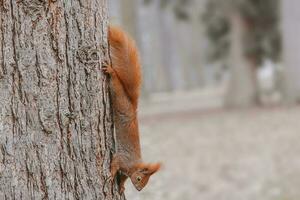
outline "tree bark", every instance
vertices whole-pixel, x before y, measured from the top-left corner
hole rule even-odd
[[[230,66],[231,74],[228,91],[225,97],[225,105],[228,107],[245,107],[253,105],[257,103],[258,95],[257,87],[256,66],[255,61],[248,57],[244,53],[244,38],[248,30],[245,22],[242,17],[238,12],[235,12],[230,15],[231,27],[232,31],[231,36],[231,47]]]
[[[106,0],[24,0],[20,1],[12,0],[0,0],[0,199],[99,199],[103,200],[121,199],[117,192],[117,188],[112,186],[110,182],[106,184],[105,180],[109,175],[110,160],[113,143],[113,128],[106,79],[101,73],[101,63],[107,61],[108,48],[107,39],[107,9]]]

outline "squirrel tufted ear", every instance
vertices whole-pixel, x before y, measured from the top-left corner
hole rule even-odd
[[[148,173],[151,175],[158,171],[160,169],[161,165],[160,163],[156,163],[154,164],[150,164],[147,166],[148,170]]]

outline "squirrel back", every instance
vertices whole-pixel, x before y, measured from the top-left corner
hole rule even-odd
[[[135,109],[137,108],[138,100],[140,94],[141,80],[142,82],[141,66],[138,52],[136,46],[135,42],[127,34],[123,32],[123,30],[115,26],[109,25],[109,34],[108,36],[110,48],[110,54],[113,68],[116,70],[117,76],[121,77],[122,84],[127,95]]]

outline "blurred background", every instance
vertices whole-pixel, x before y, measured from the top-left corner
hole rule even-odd
[[[135,39],[139,48],[143,67],[143,86],[139,112],[143,156],[145,161],[162,161],[163,169],[151,178],[149,185],[140,194],[135,190],[128,180],[126,190],[127,199],[176,200],[202,199],[211,200],[300,200],[300,194],[300,144],[300,108],[298,104],[300,100],[300,1],[295,0],[109,0],[110,23],[122,26]]]

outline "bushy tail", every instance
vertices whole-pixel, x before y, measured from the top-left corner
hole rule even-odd
[[[137,48],[135,42],[123,31],[119,28],[115,26],[109,26],[109,33],[108,37],[109,39],[110,51],[112,66],[116,72],[130,100],[136,108],[137,106],[140,92],[141,80],[141,66],[140,62]]]

